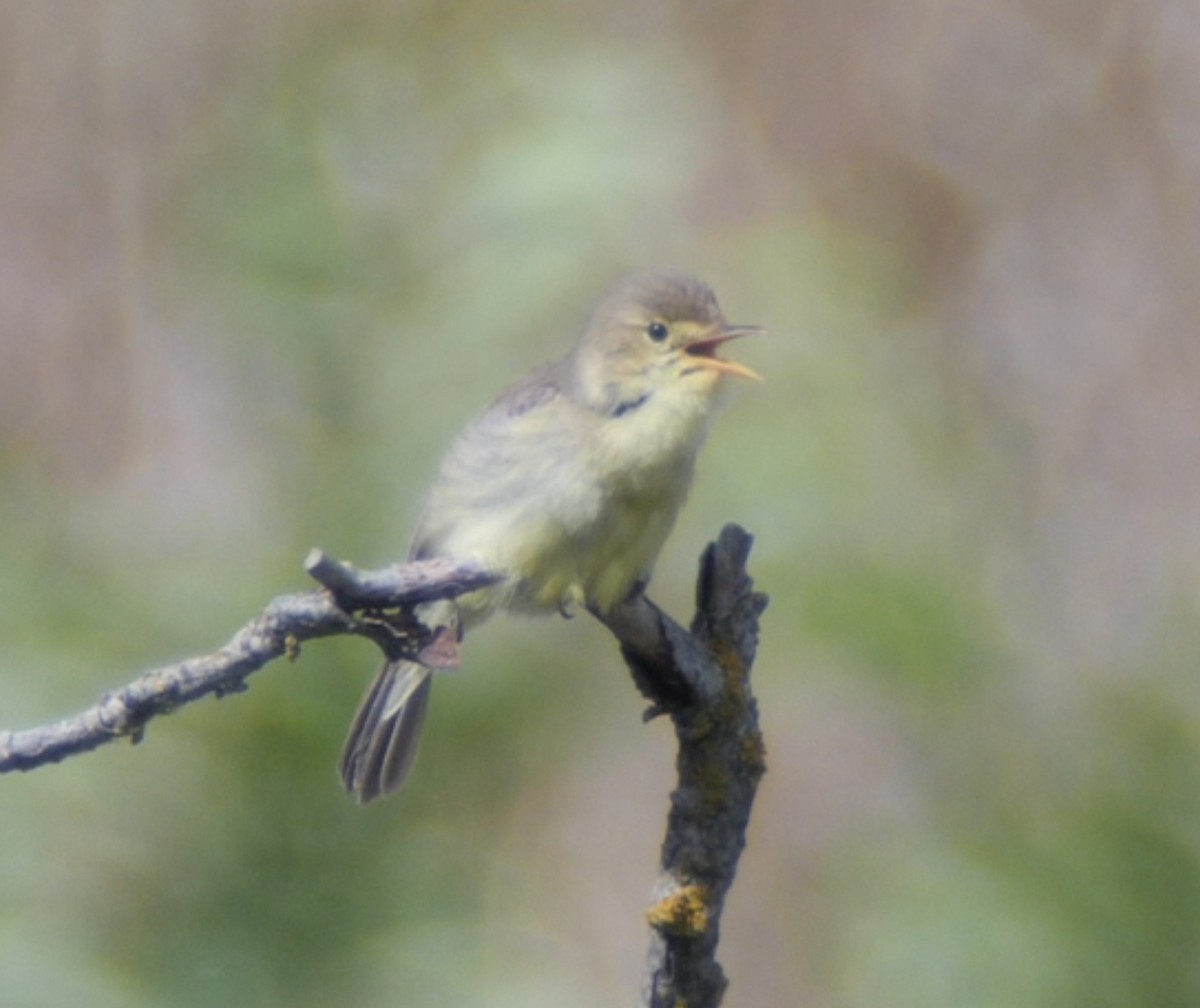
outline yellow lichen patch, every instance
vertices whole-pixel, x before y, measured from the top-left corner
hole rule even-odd
[[[766,749],[762,733],[756,730],[745,733],[741,740],[741,759],[744,766],[755,769],[761,773],[766,770]]]
[[[745,679],[746,671],[740,655],[732,645],[726,642],[715,642],[710,645],[710,652],[731,682],[740,682]]]
[[[710,893],[707,887],[699,884],[689,884],[680,888],[651,906],[647,913],[647,919],[652,927],[681,937],[697,937],[707,929],[710,917],[709,905]]]
[[[729,800],[730,770],[721,759],[720,753],[707,746],[691,764],[690,780],[695,786],[695,797],[699,798],[701,807],[708,816],[718,815]]]
[[[740,721],[747,705],[750,701],[747,678],[749,673],[735,648],[726,643],[710,644],[709,652],[721,670],[725,685],[720,702],[714,714],[716,718],[724,723],[732,724]]]

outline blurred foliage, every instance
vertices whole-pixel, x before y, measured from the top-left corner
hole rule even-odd
[[[102,0],[68,23],[43,4],[14,4],[0,14],[0,221],[0,611],[2,728],[60,717],[149,666],[215,647],[273,595],[303,587],[299,561],[312,544],[367,564],[399,558],[438,454],[458,426],[510,378],[567,347],[591,299],[622,269],[668,263],[710,278],[732,319],[767,324],[770,335],[738,349],[770,382],[741,392],[715,430],[694,494],[656,574],[652,595],[686,617],[699,549],[729,519],[758,535],[752,570],[771,598],[756,675],[771,761],[721,940],[738,1005],[1190,1005],[1200,997],[1194,954],[1200,922],[1200,698],[1195,683],[1200,552],[1200,358],[1195,345],[1197,25],[1178,3],[722,4],[271,3],[132,5]],[[13,1005],[606,1005],[631,1002],[639,985],[646,905],[672,772],[668,731],[639,723],[640,705],[604,632],[583,619],[497,622],[471,638],[463,672],[440,679],[421,762],[406,793],[369,811],[353,807],[336,786],[332,762],[376,656],[360,642],[324,642],[254,678],[251,691],[152,723],[146,739],[0,783],[0,1000]]]

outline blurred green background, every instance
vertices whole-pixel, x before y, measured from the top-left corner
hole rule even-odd
[[[662,559],[650,594],[686,618],[698,554],[728,519],[757,534],[752,573],[772,598],[755,677],[771,759],[722,933],[731,1004],[832,1006],[1176,1006],[1200,1004],[1200,696],[1196,683],[1200,585],[1200,23],[1193,4],[1011,0],[803,3],[176,0],[59,5],[23,0],[0,11],[0,727],[26,727],[72,713],[149,666],[215,648],[274,594],[306,587],[299,564],[313,544],[368,566],[401,558],[428,477],[451,434],[507,380],[568,346],[590,301],[624,269],[667,264],[704,275],[733,321],[765,323],[771,334],[737,351],[770,382],[741,390],[706,449],[691,502]],[[669,728],[639,723],[642,707],[607,635],[586,619],[494,622],[471,639],[465,669],[440,681],[415,779],[398,799],[361,811],[337,787],[333,761],[376,656],[362,641],[322,642],[252,678],[250,692],[154,722],[142,747],[120,745],[0,783],[0,1000],[6,1006],[605,1006],[635,1002],[646,941],[644,919],[673,771]]]

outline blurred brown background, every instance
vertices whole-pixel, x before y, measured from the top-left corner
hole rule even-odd
[[[737,355],[771,377],[734,401],[706,452],[692,501],[663,558],[650,594],[684,618],[699,550],[730,519],[757,534],[753,573],[772,598],[756,678],[771,757],[721,945],[734,1006],[1168,1006],[1200,1003],[1200,694],[1195,683],[1200,582],[1200,7],[1183,0],[765,3],[336,2],[99,0],[85,5],[9,2],[0,17],[0,727],[25,727],[71,713],[148,666],[217,647],[273,594],[306,587],[299,562],[312,544],[367,565],[398,559],[437,456],[457,427],[510,377],[567,347],[590,300],[625,268],[671,264],[708,277],[731,318],[771,329]],[[442,680],[414,783],[399,798],[362,812],[338,790],[332,764],[375,655],[361,642],[325,642],[253,678],[250,693],[154,722],[142,747],[119,746],[0,783],[0,986],[6,1006],[603,1006],[635,1002],[673,751],[667,726],[640,724],[641,706],[606,634],[584,618],[492,624],[470,640],[465,670]]]

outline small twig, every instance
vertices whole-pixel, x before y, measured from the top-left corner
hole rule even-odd
[[[452,598],[490,583],[498,579],[475,566],[445,559],[431,559],[393,565],[379,570],[361,570],[345,562],[332,559],[318,549],[312,549],[306,558],[304,568],[309,575],[353,609],[407,607],[435,599]]]
[[[644,1008],[712,1008],[719,1004],[728,981],[715,957],[724,902],[735,875],[757,786],[765,768],[765,750],[749,678],[758,640],[758,619],[768,603],[765,595],[755,592],[745,567],[753,539],[737,525],[727,525],[702,557],[697,592],[697,611],[689,634],[644,597],[638,595],[603,617],[616,636],[639,689],[653,702],[650,714],[669,713],[678,738],[677,786],[672,796],[654,903],[647,914],[652,931],[642,995]]]
[[[52,724],[19,731],[0,731],[0,773],[33,768],[96,748],[121,736],[140,741],[147,721],[209,694],[220,696],[245,689],[247,676],[282,654],[294,658],[302,641],[335,635],[360,635],[375,641],[390,658],[417,654],[428,632],[407,616],[413,605],[436,598],[449,598],[491,583],[495,577],[473,566],[442,561],[422,561],[374,571],[359,571],[313,550],[306,561],[306,570],[327,589],[277,597],[217,652],[151,670],[78,715]]]

